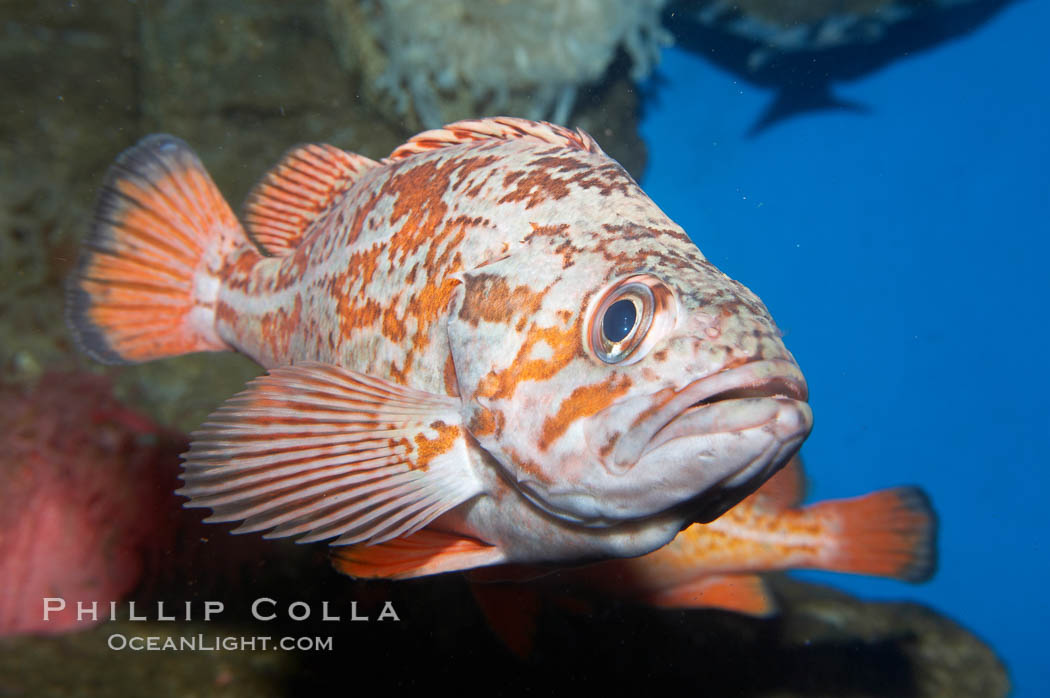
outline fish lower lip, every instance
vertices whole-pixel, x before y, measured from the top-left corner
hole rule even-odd
[[[716,510],[731,500],[731,492],[743,493],[762,482],[795,452],[812,427],[812,414],[806,402],[806,383],[797,365],[789,359],[770,359],[742,364],[699,378],[672,392],[665,390],[625,403],[635,417],[626,431],[614,431],[609,425],[623,430],[623,406],[615,405],[591,417],[585,425],[585,437],[595,457],[595,467],[581,468],[571,486],[557,491],[548,488],[535,492],[549,507],[576,512],[577,516],[592,521],[627,521],[662,515],[685,505],[703,512]]]
[[[667,440],[662,432],[694,412],[719,403],[752,398],[779,399],[806,401],[808,393],[804,378],[796,365],[792,362],[780,359],[752,362],[721,371],[694,381],[676,393],[651,420],[648,424],[638,426],[649,431],[646,444],[635,457],[639,457]]]
[[[802,420],[797,418],[800,409],[796,405],[802,402],[786,396],[777,395],[763,396],[721,397],[715,401],[699,403],[678,414],[655,434],[645,449],[643,457],[677,439],[686,439],[700,435],[708,437],[715,434],[731,434],[768,426],[781,438],[788,438],[803,429]]]
[[[655,516],[672,510],[692,521],[697,515],[714,516],[756,488],[794,453],[808,434],[812,425],[812,414],[806,402],[790,397],[759,396],[721,399],[706,405],[676,410],[673,416],[664,414],[659,427],[638,451],[638,456],[625,469],[602,467],[587,469],[577,488],[585,492],[601,494],[591,501],[593,512],[607,519],[629,520]],[[698,401],[689,399],[687,406]]]

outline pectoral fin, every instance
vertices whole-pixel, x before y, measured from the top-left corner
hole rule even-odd
[[[189,507],[212,507],[211,521],[245,521],[235,532],[270,530],[266,537],[301,535],[300,543],[336,538],[332,545],[376,544],[413,533],[452,508],[483,491],[470,466],[467,442],[457,399],[422,392],[331,365],[310,363],[276,369],[255,381],[211,415],[200,431],[194,433],[190,450],[185,456],[182,495],[190,498]]]

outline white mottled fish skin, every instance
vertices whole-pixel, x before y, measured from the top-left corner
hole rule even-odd
[[[550,125],[505,118],[463,122],[417,136],[379,163],[331,149],[349,172],[310,215],[288,216],[273,202],[294,188],[279,167],[248,205],[248,230],[272,257],[246,242],[224,252],[221,267],[212,269],[218,293],[201,320],[228,347],[244,352],[268,368],[304,365],[302,377],[358,397],[357,374],[434,396],[418,400],[442,419],[413,425],[416,444],[395,442],[428,493],[446,487],[425,473],[430,457],[440,456],[443,482],[466,483],[400,531],[402,539],[423,528],[476,541],[493,552],[484,563],[634,556],[659,548],[693,520],[713,518],[759,486],[796,451],[812,425],[804,379],[760,299],[710,264],[689,238],[589,136]],[[326,506],[323,492],[309,510],[265,505],[279,490],[255,492],[249,506],[235,501],[246,485],[229,473],[276,467],[273,463],[255,466],[229,440],[251,415],[243,398],[207,426],[188,456],[186,494],[228,519],[243,518],[257,531],[273,522],[276,536],[313,530],[315,538],[345,534],[336,542],[378,545],[392,540],[376,529],[354,537],[356,512],[336,528],[308,527]],[[603,321],[615,300],[628,300],[635,313],[629,334],[619,343],[603,334]],[[293,372],[255,388],[255,395],[292,394]],[[452,562],[416,569],[421,574],[469,565]],[[380,425],[382,408],[367,417]]]

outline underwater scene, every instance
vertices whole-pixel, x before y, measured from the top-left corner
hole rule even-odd
[[[102,3],[11,0],[0,5],[0,419],[0,696],[293,696],[332,692],[468,690],[500,695],[639,690],[707,696],[1043,696],[1050,688],[1042,641],[1050,616],[1044,597],[1046,459],[1037,448],[1050,435],[1044,356],[1050,192],[1050,69],[1043,37],[1050,6],[1035,0],[309,0],[145,0]]]

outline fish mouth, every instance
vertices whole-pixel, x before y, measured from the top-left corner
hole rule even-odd
[[[588,442],[609,445],[592,449],[598,462],[581,474],[572,492],[547,492],[545,498],[549,510],[572,511],[576,520],[592,526],[608,526],[616,522],[670,515],[689,521],[711,521],[758,487],[794,455],[812,428],[812,413],[806,401],[808,394],[805,380],[795,362],[785,359],[752,360],[694,380],[677,390],[669,389],[603,411],[590,418]],[[618,431],[615,443],[608,437]]]
[[[694,381],[678,392],[659,410],[639,426],[639,432],[631,436],[636,441],[649,436],[646,445],[633,461],[642,457],[670,441],[698,430],[725,429],[747,429],[751,422],[761,423],[761,417],[767,413],[759,407],[762,400],[780,400],[803,403],[808,399],[808,389],[802,374],[794,363],[782,360],[767,360],[748,363]],[[731,403],[733,415],[724,415],[725,409]],[[726,418],[732,419],[731,423],[723,423]]]
[[[765,413],[756,408],[762,400],[773,400],[804,404],[808,397],[808,388],[800,370],[794,362],[782,359],[750,361],[695,380],[679,390],[662,396],[639,417],[619,442],[607,467],[614,471],[626,472],[648,454],[673,440],[698,431],[744,429]],[[741,407],[738,401],[751,401],[752,410],[735,410],[727,415],[725,407]]]

